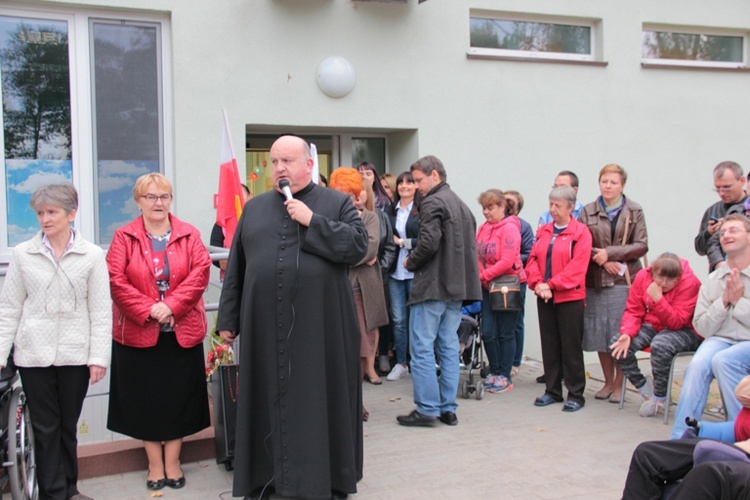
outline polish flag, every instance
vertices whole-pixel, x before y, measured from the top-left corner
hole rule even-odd
[[[224,247],[229,249],[245,202],[244,190],[241,183],[237,161],[233,149],[226,110],[223,110],[223,131],[217,208],[216,223],[223,228],[224,238]]]

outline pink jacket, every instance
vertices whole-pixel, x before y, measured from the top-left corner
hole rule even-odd
[[[644,268],[638,272],[630,288],[625,310],[621,322],[620,333],[635,337],[643,324],[649,324],[657,332],[664,330],[678,330],[684,328],[688,328],[694,331],[692,320],[701,283],[694,274],[687,260],[680,258],[683,271],[679,280],[673,289],[665,293],[659,302],[654,302],[646,291],[653,280],[651,267]]]
[[[526,277],[520,257],[521,244],[520,221],[516,215],[506,216],[502,221],[492,223],[486,222],[480,226],[476,238],[476,244],[478,259],[479,276],[484,289],[489,289],[489,282],[493,279],[503,275],[520,275],[521,282],[526,282]]]
[[[151,308],[159,299],[151,256],[151,243],[147,236],[142,217],[116,230],[106,258],[110,276],[110,287],[113,303],[113,337],[116,342],[131,347],[151,347],[157,344],[160,327],[150,316]],[[170,214],[172,233],[167,248],[170,270],[170,286],[164,301],[172,310],[175,320],[174,328],[178,342],[184,348],[192,347],[202,342],[207,331],[207,320],[202,296],[208,284],[211,260],[197,229]]]
[[[553,244],[551,261],[552,267],[551,277],[547,282],[553,294],[553,303],[569,302],[577,300],[584,300],[586,295],[585,280],[592,247],[592,239],[591,234],[587,227],[576,220],[572,218],[567,227],[558,235]],[[546,271],[546,256],[553,234],[554,223],[550,223],[538,228],[536,239],[526,266],[526,270],[529,288],[533,290],[543,281]]]

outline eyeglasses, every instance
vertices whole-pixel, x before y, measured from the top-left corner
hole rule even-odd
[[[729,228],[720,230],[719,233],[720,238],[723,237],[728,234],[730,235],[734,235],[734,236],[742,234],[744,232],[750,232],[737,227],[731,227]]]
[[[141,197],[145,199],[149,202],[155,204],[157,200],[161,200],[162,203],[166,203],[172,199],[172,195],[167,193],[159,196],[154,195],[152,194],[142,195]]]
[[[713,191],[718,192],[728,192],[732,190],[736,186],[730,186],[732,185],[728,186],[716,186],[712,188]]]

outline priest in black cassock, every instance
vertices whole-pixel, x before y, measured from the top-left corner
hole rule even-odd
[[[355,207],[346,195],[311,183],[313,162],[307,142],[295,136],[282,136],[271,146],[272,178],[276,189],[253,198],[245,206],[232,243],[219,305],[217,330],[228,341],[241,334],[238,407],[235,450],[233,495],[266,499],[270,494],[311,499],[344,498],[355,491],[363,469],[362,399],[359,361],[360,337],[355,305],[346,270],[364,257],[367,249],[367,233]],[[278,186],[281,180],[288,180],[293,199],[287,201]]]

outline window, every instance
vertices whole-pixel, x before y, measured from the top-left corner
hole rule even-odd
[[[167,76],[162,59],[167,52],[165,31],[169,27],[165,18],[128,13],[124,18],[113,12],[102,13],[61,10],[19,9],[1,8],[0,13],[0,67],[2,94],[2,123],[0,139],[4,152],[4,175],[0,183],[0,260],[7,261],[10,248],[31,237],[39,230],[35,215],[28,204],[32,193],[40,186],[55,182],[73,182],[79,192],[79,208],[76,225],[86,238],[104,245],[109,243],[116,228],[135,217],[137,210],[131,194],[134,180],[144,173],[157,171],[170,174],[167,142],[171,134],[163,97]]]
[[[583,19],[534,15],[521,15],[513,13],[494,13],[486,11],[472,11],[470,18],[470,44],[469,55],[499,58],[508,58],[571,61],[597,61],[595,49],[596,21]]]
[[[747,38],[746,33],[716,30],[703,30],[695,28],[680,28],[650,25],[644,25],[642,35],[642,60],[644,64],[703,67],[730,68],[746,67],[746,50]]]

